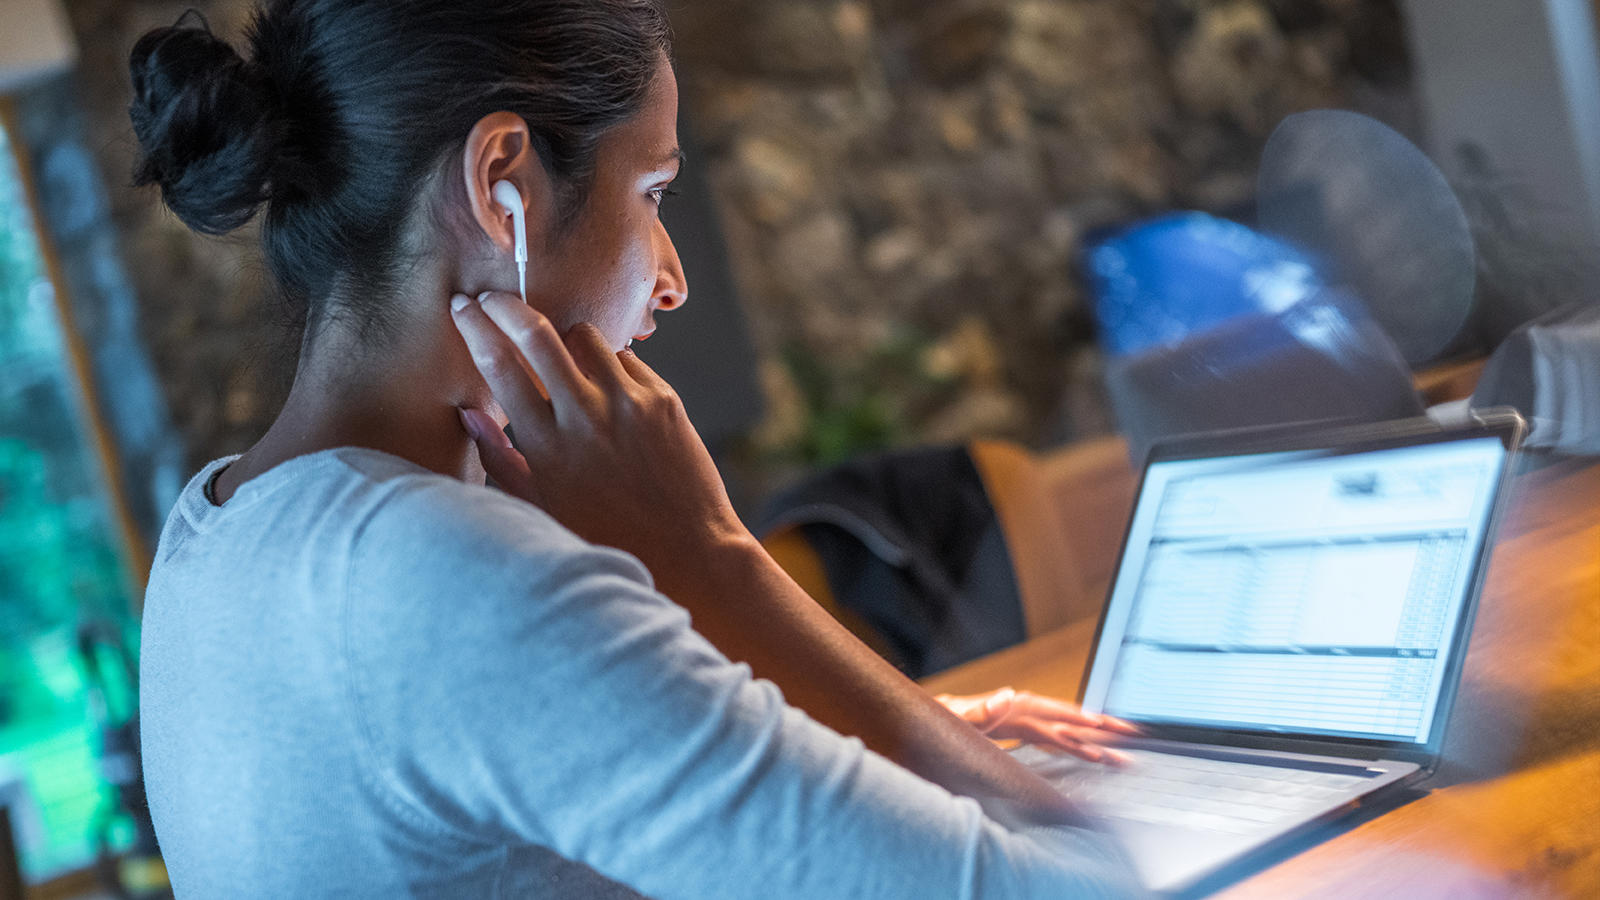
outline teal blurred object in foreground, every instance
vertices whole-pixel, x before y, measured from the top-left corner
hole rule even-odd
[[[111,620],[133,637],[129,572],[112,514],[109,488],[83,428],[84,400],[70,367],[67,343],[28,204],[12,158],[8,135],[0,131],[0,396],[0,773],[9,773],[12,821],[28,880],[35,882],[89,865],[97,855],[95,827],[111,796],[98,773],[98,740],[75,647],[76,628],[86,619]],[[125,847],[130,834],[118,823],[111,843]]]

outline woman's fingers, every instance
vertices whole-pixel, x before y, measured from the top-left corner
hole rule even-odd
[[[626,373],[636,382],[646,387],[664,391],[671,391],[670,387],[665,380],[641,359],[635,353],[631,348],[626,348],[615,356]]]
[[[1006,738],[1060,749],[1086,760],[1125,766],[1132,758],[1120,750],[1102,745],[1099,741],[1106,737],[1106,733],[1090,728],[1083,728],[1045,720],[1024,718],[1007,722],[1004,730]]]
[[[1031,717],[1097,729],[1104,731],[1133,735],[1140,734],[1141,730],[1136,726],[1113,716],[1088,712],[1077,705],[1048,696],[1022,691],[1012,697],[1008,717]]]
[[[1129,735],[1139,735],[1144,734],[1143,729],[1133,723],[1108,715],[1102,715],[1101,729]]]
[[[478,306],[482,314],[516,349],[544,386],[558,422],[584,414],[590,403],[592,387],[574,360],[554,326],[547,318],[514,295],[501,292],[487,292],[480,296]],[[456,314],[456,321],[472,323],[478,321],[470,305]],[[490,379],[490,387],[499,398],[501,386]]]
[[[960,696],[943,694],[934,698],[980,732],[987,734],[1000,725],[1010,713],[1016,692],[1009,686],[986,694]]]
[[[988,694],[963,697],[950,697],[941,701],[981,731],[990,731],[1013,719],[1032,718],[1094,728],[1106,727],[1109,721],[1121,722],[1108,717],[1086,712],[1074,704],[1026,691],[1018,691],[1006,686]]]
[[[478,410],[457,408],[463,427],[472,438],[478,449],[480,460],[487,474],[501,487],[519,495],[532,487],[531,469],[524,456],[514,446],[492,417]]]
[[[565,346],[582,371],[605,391],[610,392],[628,379],[617,356],[598,328],[588,322],[581,322],[570,329],[565,336]]]
[[[554,420],[553,407],[534,383],[522,353],[489,317],[479,304],[461,294],[452,299],[452,318],[468,347],[475,365],[484,377],[495,397],[513,421],[529,421],[538,432],[545,432]]]
[[[1047,719],[1075,725],[1097,728],[1102,726],[1103,719],[1100,715],[1086,712],[1076,705],[1045,696],[1024,691],[1016,695],[1012,703],[1014,716]]]
[[[1123,752],[1101,745],[1115,733],[1132,734],[1140,733],[1136,727],[1117,718],[1083,711],[1077,705],[1045,696],[1006,687],[986,694],[964,696],[938,695],[936,699],[981,732],[996,740],[1017,740],[1059,748],[1087,760],[1115,764],[1125,764],[1132,759]]]
[[[1133,759],[1125,752],[1103,744],[1107,736],[1105,732],[1092,729],[1082,729],[1067,725],[1029,720],[1021,726],[1032,730],[1038,735],[1031,742],[1055,745],[1087,760],[1116,765],[1128,765]]]
[[[1034,694],[1025,691],[1018,694],[1014,702],[1015,709],[1013,714],[1046,718],[1123,734],[1134,735],[1143,733],[1138,727],[1121,719],[1109,715],[1086,712],[1077,705],[1047,696]]]

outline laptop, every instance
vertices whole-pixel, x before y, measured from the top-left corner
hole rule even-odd
[[[1513,410],[1480,411],[1466,424],[1443,427],[1424,418],[1374,426],[1255,429],[1159,444],[1148,455],[1123,549],[1091,652],[1079,700],[1086,710],[1119,716],[1142,727],[1143,736],[1116,741],[1134,762],[1121,770],[1028,745],[1012,753],[1080,802],[1089,816],[1120,839],[1145,886],[1161,893],[1192,893],[1343,813],[1409,787],[1431,775],[1438,761],[1491,548],[1525,423]]]

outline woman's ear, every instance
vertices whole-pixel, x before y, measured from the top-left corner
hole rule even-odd
[[[463,156],[463,175],[472,219],[491,242],[509,256],[515,252],[514,220],[495,195],[494,184],[503,180],[511,182],[520,194],[526,210],[527,241],[533,246],[541,246],[551,210],[553,187],[542,163],[533,149],[527,125],[521,117],[508,111],[490,113],[478,121],[468,135]]]

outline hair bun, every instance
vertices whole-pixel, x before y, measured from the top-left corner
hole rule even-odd
[[[178,25],[155,29],[142,36],[129,56],[134,96],[129,112],[144,155],[134,174],[135,185],[159,184],[166,204],[191,228],[209,234],[222,234],[243,226],[269,196],[274,165],[279,154],[283,129],[278,123],[261,77],[229,44],[213,35],[201,20],[200,27],[186,27],[181,19]]]

